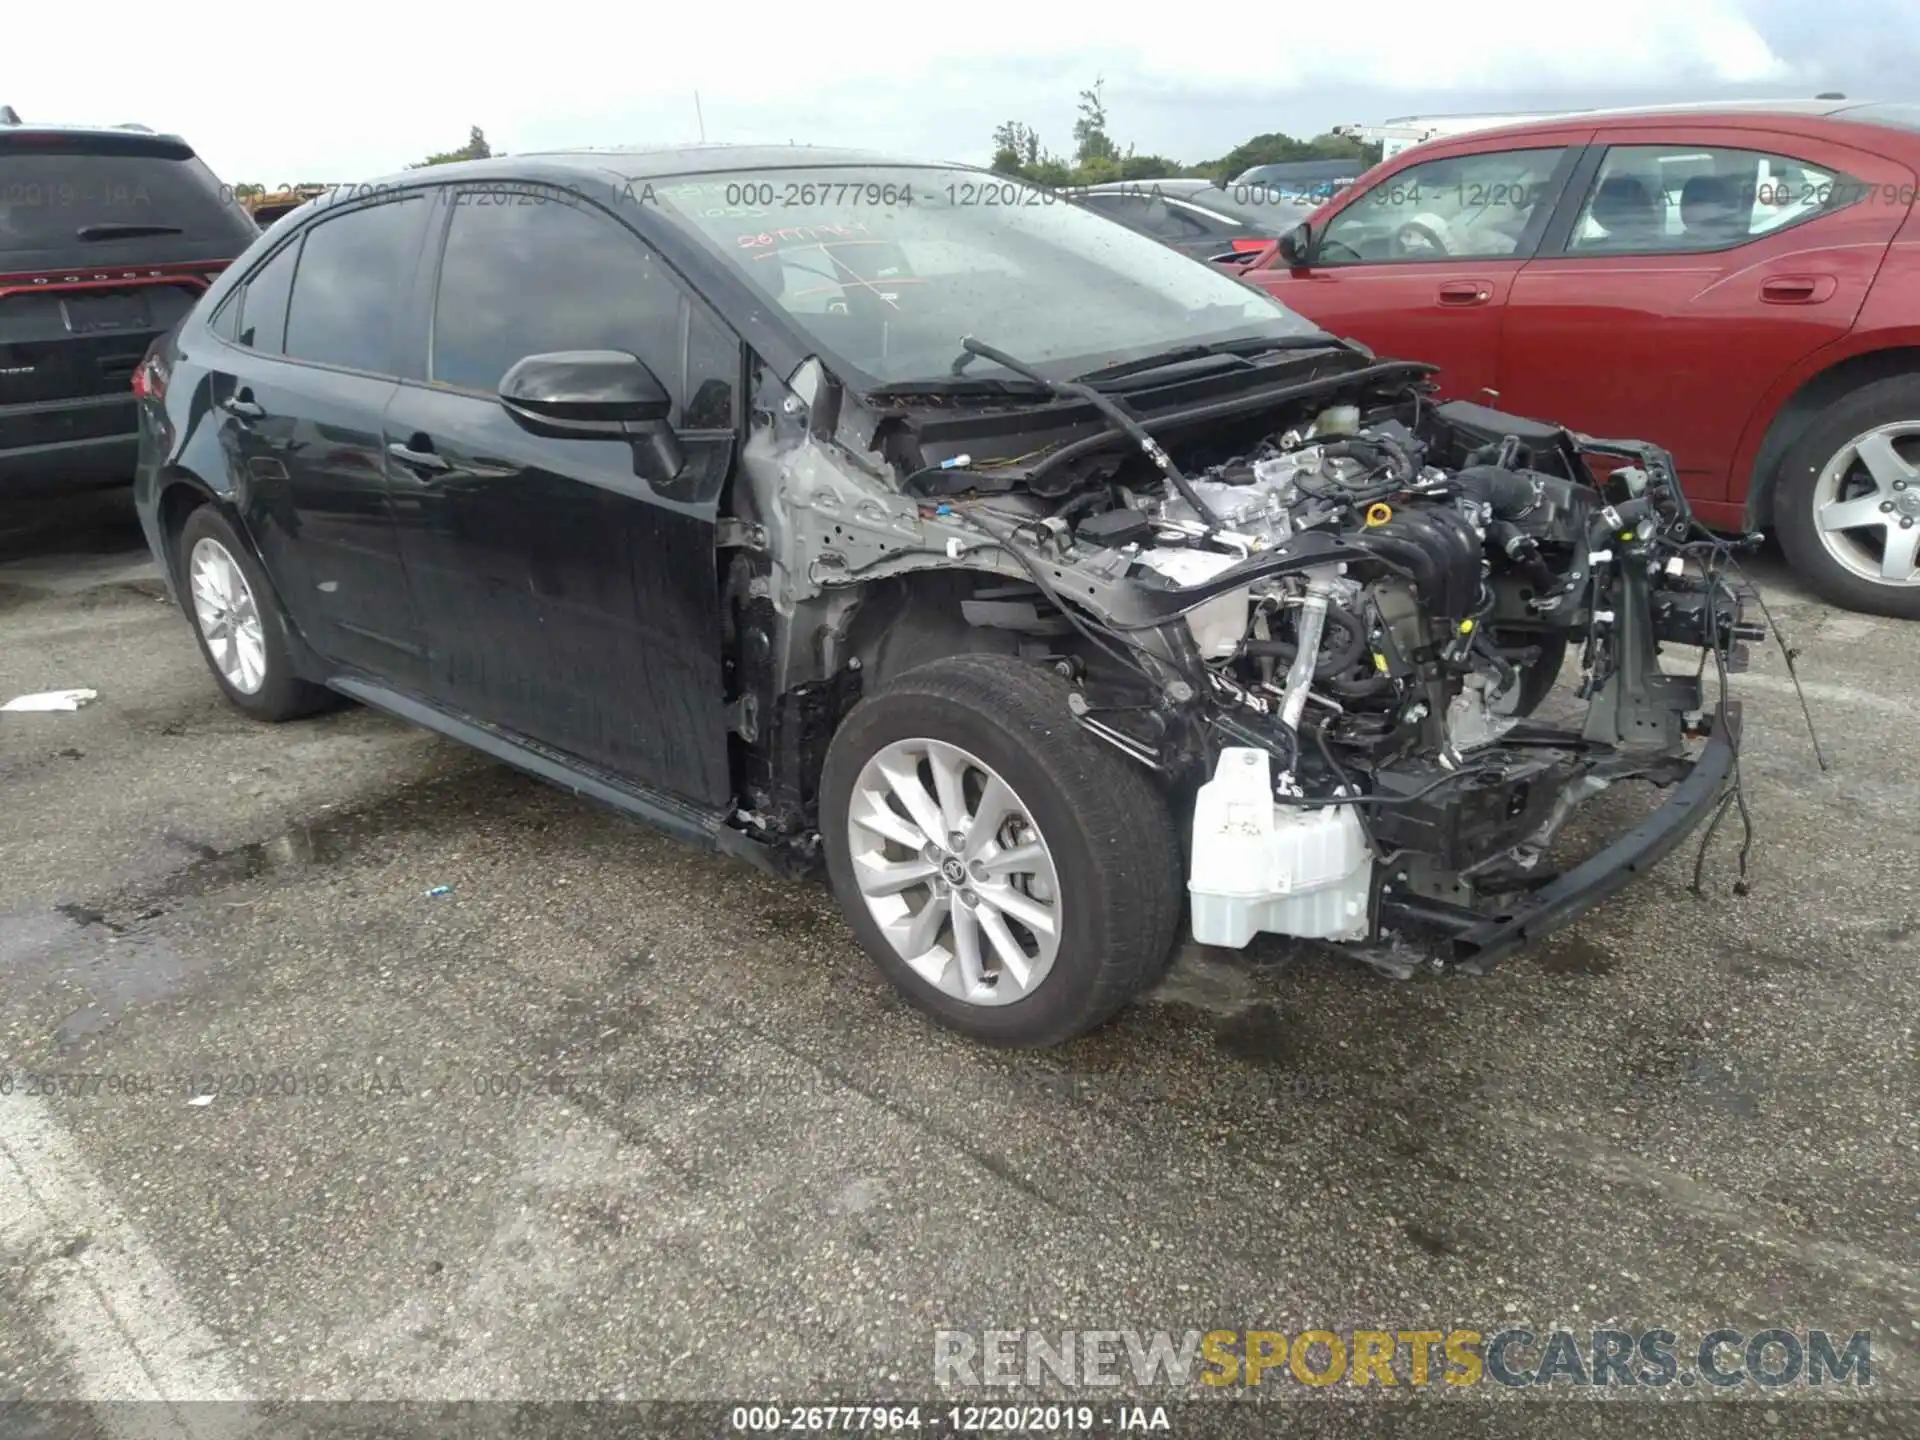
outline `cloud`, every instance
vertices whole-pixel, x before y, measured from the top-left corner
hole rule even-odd
[[[1055,150],[1068,149],[1077,91],[1102,75],[1115,137],[1184,160],[1207,158],[1262,130],[1310,134],[1336,122],[1431,110],[1506,110],[1840,88],[1891,72],[1875,58],[1920,54],[1920,18],[1905,0],[1630,0],[1566,10],[1508,0],[1372,0],[1301,21],[1279,6],[1264,12],[1142,12],[1141,21],[1090,25],[1083,10],[1027,0],[976,0],[961,11],[928,6],[797,7],[747,0],[693,7],[632,7],[578,0],[544,24],[355,0],[336,0],[321,11],[255,6],[246,26],[144,27],[139,45],[95,47],[47,6],[10,18],[5,99],[30,118],[144,122],[185,134],[229,181],[366,178],[459,143],[479,123],[499,150],[670,143],[707,138],[847,144],[927,156],[984,161],[992,126],[1011,117],[1029,121]]]

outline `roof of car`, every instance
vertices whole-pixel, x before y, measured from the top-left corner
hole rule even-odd
[[[501,178],[532,163],[550,171],[572,171],[599,176],[614,175],[635,181],[711,173],[853,166],[917,166],[972,169],[977,167],[906,158],[862,150],[796,145],[709,144],[668,147],[631,147],[577,148],[503,156],[433,167],[435,178]],[[403,178],[422,178],[420,171],[408,171]]]
[[[131,134],[150,138],[154,140],[184,145],[185,141],[177,134],[156,132],[150,127],[132,122],[115,125],[92,125],[15,121],[0,123],[0,134],[11,136],[42,134],[57,134],[65,136],[124,137]]]
[[[1440,137],[1425,143],[1435,145],[1457,141],[1476,143],[1496,135],[1513,136],[1560,130],[1590,124],[1600,128],[1631,125],[1642,120],[1683,119],[1704,123],[1729,122],[1741,127],[1771,120],[1833,120],[1885,126],[1913,124],[1890,116],[1887,112],[1910,108],[1839,97],[1812,98],[1787,98],[1745,101],[1692,102],[1550,113]]]

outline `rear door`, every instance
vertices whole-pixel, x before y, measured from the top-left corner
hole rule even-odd
[[[1741,435],[1765,392],[1793,363],[1848,333],[1911,199],[1916,176],[1899,163],[1822,139],[1746,128],[1671,125],[1612,133],[1605,150],[1596,147],[1534,259],[1515,280],[1504,327],[1498,379],[1502,407],[1597,433],[1650,439],[1672,451],[1689,493],[1710,501],[1729,497],[1729,468]]]
[[[189,147],[172,139],[129,132],[46,131],[0,126],[0,452],[54,452],[137,433],[129,378],[151,342],[183,316],[211,278],[256,238],[258,230]]]
[[[213,318],[213,330],[225,343],[207,358],[208,399],[228,463],[233,492],[283,603],[309,643],[326,659],[412,689],[421,684],[426,646],[413,612],[386,490],[382,420],[400,374],[410,368],[395,321],[405,306],[427,227],[429,200],[417,193],[325,211],[254,267]]]
[[[626,224],[579,197],[537,185],[493,184],[448,192],[426,382],[400,385],[384,423],[403,552],[430,649],[429,695],[442,705],[512,731],[626,779],[709,805],[730,799],[714,518],[739,442],[742,344]],[[664,486],[642,479],[629,441],[540,437],[521,427],[496,398],[505,371],[527,355],[579,349],[622,349],[645,360],[675,399],[672,421],[688,460],[682,475]]]
[[[1513,280],[1533,252],[1590,130],[1539,133],[1501,149],[1450,152],[1374,173],[1316,218],[1309,264],[1291,269],[1276,253],[1242,276],[1333,333],[1361,341],[1382,356],[1436,364],[1438,385],[1448,398],[1481,399],[1496,382],[1503,311]]]

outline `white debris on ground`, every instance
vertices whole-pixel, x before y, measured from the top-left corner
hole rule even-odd
[[[0,706],[0,711],[18,712],[74,711],[98,698],[98,692],[92,689],[81,688],[37,693],[20,696]]]

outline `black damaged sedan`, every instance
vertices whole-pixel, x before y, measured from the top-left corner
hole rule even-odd
[[[712,148],[518,157],[444,166],[316,198],[264,234],[139,366],[141,522],[219,687],[251,716],[285,722],[346,696],[431,728],[692,841],[792,874],[823,864],[853,931],[889,979],[940,1021],[997,1044],[1057,1044],[1100,1023],[1159,977],[1180,934],[1240,947],[1262,932],[1333,945],[1380,969],[1481,968],[1616,890],[1722,804],[1740,728],[1723,680],[1751,631],[1660,450],[1432,398],[1427,366],[1372,357],[1213,269],[1045,192],[988,173],[834,151]],[[1552,842],[1581,800],[1629,779],[1668,789],[1653,817],[1561,871]],[[1568,728],[1531,718],[1574,646],[1583,670],[1584,720]],[[1660,672],[1656,646],[1698,646],[1724,684]]]

